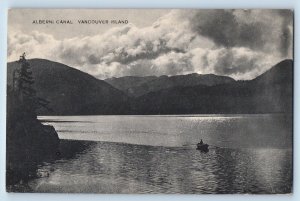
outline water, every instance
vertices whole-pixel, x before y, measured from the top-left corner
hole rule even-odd
[[[61,156],[59,160],[41,164],[38,168],[37,177],[28,183],[29,187],[36,192],[77,192],[100,193],[290,193],[292,186],[292,125],[290,116],[277,114],[275,115],[213,115],[173,116],[63,116],[39,117],[43,122],[54,126],[62,140],[61,147]],[[195,145],[201,138],[211,146],[208,153],[202,153],[195,149]]]

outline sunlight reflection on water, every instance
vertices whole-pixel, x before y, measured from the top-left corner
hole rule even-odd
[[[290,193],[292,186],[292,126],[285,115],[260,115],[196,116],[180,116],[95,116],[73,117],[39,117],[44,123],[53,125],[59,134],[60,138],[70,140],[62,140],[61,146],[62,158],[54,162],[41,165],[37,171],[49,173],[31,181],[29,186],[37,192],[84,192],[107,193]],[[211,145],[210,151],[206,154],[197,151],[194,144],[201,138]],[[62,157],[73,151],[69,147],[76,142],[76,147],[87,146],[75,155],[68,157]]]

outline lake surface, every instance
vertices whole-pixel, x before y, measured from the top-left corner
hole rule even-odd
[[[34,192],[76,192],[99,193],[290,193],[292,188],[292,117],[278,114],[270,115],[265,115],[203,115],[125,116],[42,116],[38,118],[45,124],[53,125],[62,140],[61,147],[60,159],[42,164],[38,168],[37,173],[38,177],[30,181],[28,185]],[[211,145],[208,153],[203,153],[195,149],[195,144],[201,139]]]

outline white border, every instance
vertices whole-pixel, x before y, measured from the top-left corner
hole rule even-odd
[[[257,200],[261,201],[270,200],[274,201],[287,200],[293,201],[300,200],[299,178],[300,164],[298,155],[300,151],[299,147],[300,143],[300,121],[299,117],[300,111],[298,104],[300,96],[300,82],[299,80],[300,74],[298,58],[300,58],[299,51],[299,40],[297,36],[300,36],[300,1],[298,0],[206,0],[127,0],[111,0],[107,1],[87,0],[51,0],[46,1],[26,0],[0,0],[0,92],[0,169],[0,201],[8,200],[13,201],[53,201],[70,200],[74,201],[89,200],[120,200],[125,201],[142,199],[145,201],[150,201],[154,199],[159,200],[185,201],[186,200],[208,200],[212,201],[237,199],[242,201]],[[5,188],[5,123],[6,115],[5,111],[6,99],[6,67],[7,45],[7,8],[286,8],[295,10],[295,38],[294,59],[295,63],[294,80],[294,172],[293,195],[112,195],[90,194],[40,194],[36,193],[32,194],[28,193],[24,194],[20,193],[6,193]]]

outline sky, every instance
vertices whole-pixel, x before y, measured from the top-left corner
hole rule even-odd
[[[293,59],[293,12],[289,10],[205,10],[183,9],[179,10],[153,9],[141,9],[137,10],[125,9],[120,10],[86,9],[77,10],[71,9],[64,10],[46,9],[11,9],[8,16],[8,61],[16,61],[22,53],[26,52],[27,58],[41,58],[63,63],[88,73],[100,79],[105,79],[111,77],[161,75],[176,75],[192,73],[226,75],[238,80],[252,79],[264,72],[283,59]],[[77,20],[108,20],[109,24],[79,24]],[[52,20],[55,24],[37,24],[32,22],[36,20]],[[110,20],[123,20],[129,23],[112,24]],[[56,23],[57,20],[70,20],[73,24]]]

